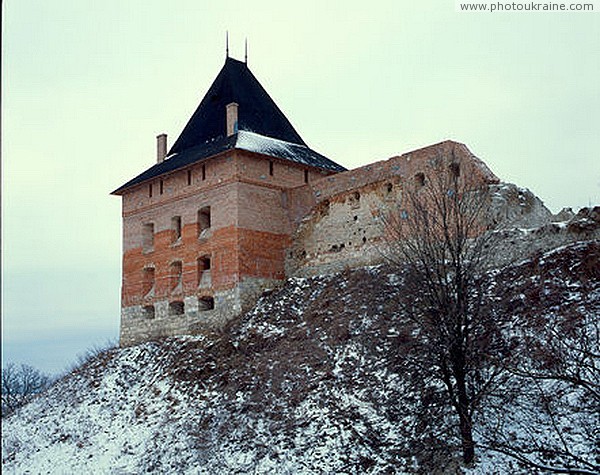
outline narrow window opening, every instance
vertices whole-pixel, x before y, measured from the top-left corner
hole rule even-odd
[[[148,192],[149,196],[149,198],[152,198],[153,194],[153,188],[152,184],[149,184]]]
[[[201,237],[202,233],[211,227],[211,213],[210,206],[202,207],[198,212],[198,236]]]
[[[308,170],[304,170],[304,182],[307,183],[309,182],[309,172]]]
[[[159,194],[162,195],[164,190],[164,184],[163,180],[160,180],[159,187]]]
[[[143,251],[146,252],[152,251],[154,246],[154,223],[144,223],[142,230],[142,243]]]
[[[192,172],[193,171],[189,170],[187,172],[187,184],[188,186],[192,184]]]
[[[392,183],[387,183],[386,186],[386,190],[388,194],[392,192],[393,191],[393,187]]]
[[[273,176],[274,172],[274,165],[273,161],[269,161],[269,175],[272,176]]]
[[[206,178],[206,167],[203,163],[202,168],[202,180],[205,180]]]
[[[149,319],[154,319],[155,317],[155,308],[153,305],[143,306],[143,314],[144,318]]]
[[[180,301],[176,301],[169,303],[169,315],[172,316],[183,315],[184,313],[184,302]]]
[[[174,290],[182,284],[182,261],[176,261],[171,264],[171,289]]]
[[[418,188],[423,188],[421,187],[425,186],[425,174],[420,172],[415,175],[415,183]]]
[[[143,295],[148,295],[154,289],[155,281],[155,269],[150,267],[143,269]]]
[[[203,311],[213,310],[214,308],[214,301],[213,297],[207,296],[203,297],[198,300],[198,310],[202,312]]]
[[[455,162],[454,162],[449,165],[449,167],[450,171],[453,177],[454,178],[458,178],[460,175],[460,167],[459,163]]]
[[[173,242],[176,242],[181,239],[182,227],[182,225],[181,216],[174,216],[171,220],[171,226],[173,234],[172,238]]]
[[[206,255],[207,256],[202,256],[197,259],[197,277],[198,285],[201,286],[205,285],[210,287],[210,275],[211,263],[210,256]]]

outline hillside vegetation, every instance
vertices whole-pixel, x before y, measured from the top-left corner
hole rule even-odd
[[[413,371],[406,361],[411,355],[414,330],[399,309],[398,300],[403,298],[403,276],[383,266],[303,279],[295,278],[262,297],[256,308],[221,333],[174,338],[104,352],[53,385],[48,391],[2,423],[3,473],[212,473],[342,474],[449,473],[491,474],[538,473],[595,473],[600,467],[599,433],[600,242],[591,241],[568,245],[487,274],[488,299],[498,326],[489,371],[494,377],[475,415],[476,464],[469,468],[461,467],[455,417],[443,404],[443,388],[425,373]]]

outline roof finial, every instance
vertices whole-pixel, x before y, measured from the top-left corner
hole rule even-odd
[[[229,47],[228,34],[228,30],[226,30],[226,58],[229,58]]]
[[[248,58],[248,41],[246,36],[245,41],[245,63],[247,66]]]

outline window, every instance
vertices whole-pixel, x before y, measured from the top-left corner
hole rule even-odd
[[[203,232],[211,227],[211,211],[209,206],[201,208],[198,212],[198,236],[201,237]]]
[[[198,309],[200,312],[204,311],[213,310],[214,308],[214,301],[213,297],[207,296],[203,297],[198,300]]]
[[[455,162],[452,162],[449,166],[450,172],[453,178],[458,178],[460,175],[460,167],[459,163]]]
[[[269,175],[272,176],[273,176],[274,172],[274,165],[273,161],[269,161]]]
[[[172,242],[176,242],[181,239],[182,231],[182,225],[181,216],[175,216],[171,218],[171,226],[173,234],[172,235]]]
[[[170,274],[171,284],[171,289],[174,290],[178,288],[182,283],[182,261],[176,261],[171,264],[171,270]]]
[[[170,316],[183,315],[184,313],[184,302],[180,301],[176,301],[169,303],[169,314]]]
[[[154,319],[155,317],[155,308],[153,305],[143,306],[143,317],[147,319]]]
[[[149,198],[152,198],[153,194],[153,189],[152,184],[149,184],[148,193],[149,194]]]
[[[211,263],[210,256],[207,255],[197,258],[197,276],[198,286],[205,285],[210,286],[210,275]]]
[[[308,170],[304,170],[304,182],[307,183],[309,182],[309,172]]]
[[[415,183],[417,187],[418,188],[422,188],[425,184],[425,177],[424,173],[420,173],[417,173],[414,178],[415,179]]]
[[[392,193],[393,189],[393,184],[391,183],[387,183],[386,186],[386,190],[388,194]]]
[[[149,252],[153,250],[154,244],[154,223],[144,223],[142,230],[142,246],[144,252]]]
[[[159,191],[160,195],[162,195],[164,190],[164,184],[163,180],[160,180],[159,187]]]
[[[147,295],[153,290],[155,283],[155,269],[151,267],[143,268],[143,283],[142,281],[143,289],[143,295]]]
[[[192,184],[192,172],[193,171],[189,170],[187,172],[187,184],[188,186]]]
[[[202,166],[202,180],[205,180],[206,178],[206,166],[204,163]]]

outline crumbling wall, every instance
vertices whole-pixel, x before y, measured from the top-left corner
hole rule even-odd
[[[500,267],[522,260],[532,255],[575,242],[581,241],[600,240],[600,205],[592,208],[583,208],[569,218],[567,212],[558,217],[567,217],[566,221],[555,221],[556,217],[551,217],[553,221],[548,221],[538,226],[520,226],[506,227],[498,230],[498,243],[493,256],[493,265]]]
[[[298,228],[286,260],[286,275],[309,275],[335,272],[348,268],[377,264],[382,260],[380,245],[383,228],[381,217],[382,213],[395,209],[402,200],[402,186],[398,181],[394,183],[387,181],[376,183],[343,192],[319,202]]]
[[[505,229],[517,227],[532,227],[541,226],[550,222],[553,217],[552,213],[545,207],[542,201],[529,190],[509,183],[490,184],[490,203],[489,207],[488,218],[491,224],[500,228]]]
[[[406,187],[426,185],[436,175],[442,173],[460,173],[461,179],[481,183],[494,184],[499,182],[498,178],[462,144],[448,141],[383,161],[321,179],[288,192],[288,207],[292,221],[296,226],[286,261],[286,272],[288,276],[337,272],[344,269],[377,264],[383,262],[385,252],[383,248],[385,229],[382,218],[389,212],[401,212],[404,205],[403,194]]]

